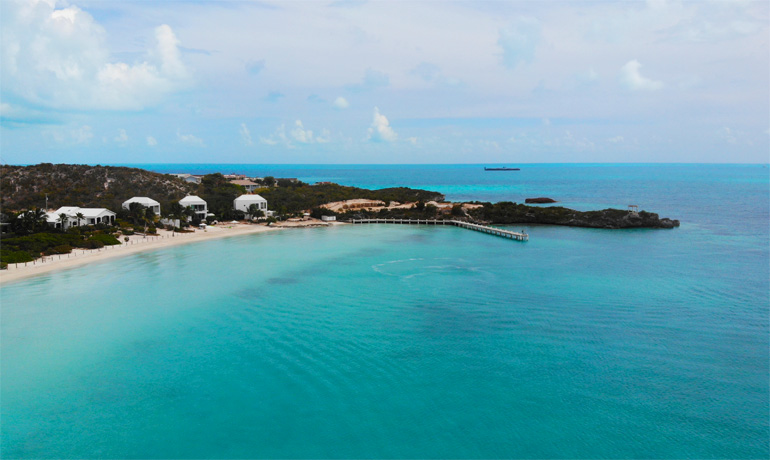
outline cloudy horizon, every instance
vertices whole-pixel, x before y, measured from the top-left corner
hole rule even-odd
[[[768,3],[761,1],[605,1],[513,2],[359,1],[315,2],[193,1],[125,2],[30,0],[0,2],[0,162],[11,164],[50,162],[118,164],[143,163],[396,163],[684,162],[767,163],[770,146],[770,71],[768,39]]]

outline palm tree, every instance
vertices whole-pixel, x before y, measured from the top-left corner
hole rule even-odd
[[[251,219],[252,219],[265,216],[264,215],[264,211],[260,210],[257,204],[251,204],[248,208],[248,213]]]
[[[167,213],[167,217],[174,221],[179,220],[179,225],[181,228],[181,221],[185,215],[185,209],[182,205],[177,202],[173,202],[168,208]],[[172,222],[173,226],[172,234],[173,236],[176,226],[175,222]]]
[[[84,216],[81,212],[77,212],[79,213],[76,213],[77,222],[76,225],[79,226],[80,226],[80,222],[81,220],[85,220]]]
[[[58,221],[61,222],[61,227],[62,231],[64,231],[67,223],[68,223],[69,218],[66,213],[60,213],[59,216]]]

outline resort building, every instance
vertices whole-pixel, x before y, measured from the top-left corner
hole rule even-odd
[[[267,202],[264,198],[259,195],[255,194],[249,195],[242,195],[238,197],[234,200],[234,209],[248,214],[249,207],[253,204],[257,206],[257,208],[267,215]]]
[[[46,213],[46,219],[49,224],[56,228],[62,228],[65,230],[73,226],[92,225],[103,223],[109,225],[113,225],[117,214],[105,208],[83,208],[71,206],[65,206],[54,211]],[[61,214],[65,214],[67,218],[63,223],[61,219]]]
[[[235,180],[231,180],[230,183],[237,185],[243,186],[246,190],[247,192],[251,193],[255,191],[256,189],[260,187],[259,184],[256,183],[249,180],[243,179],[237,179]]]
[[[200,184],[202,178],[203,177],[184,173],[182,174],[170,174],[172,175],[180,178],[184,180],[189,183],[191,183]]]
[[[189,207],[193,209],[196,214],[201,220],[205,220],[208,214],[207,205],[206,201],[197,196],[192,195],[188,195],[178,202],[185,208]]]
[[[146,208],[151,209],[156,216],[160,216],[161,211],[160,208],[160,203],[150,198],[146,197],[132,197],[132,198],[122,203],[122,207],[127,210],[130,208],[130,203],[138,203]]]

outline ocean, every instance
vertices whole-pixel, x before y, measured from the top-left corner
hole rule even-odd
[[[517,201],[543,195],[580,210],[636,205],[682,222],[673,230],[609,230],[519,225],[531,235],[529,242],[518,242],[453,227],[372,225],[290,230],[216,240],[129,256],[12,283],[0,290],[0,430],[3,458],[769,458],[770,452],[770,175],[767,165],[522,165],[519,172],[484,172],[481,165],[133,165],[161,172],[226,173],[297,178],[307,182],[328,181],[369,188],[408,186],[440,191],[450,200]]]

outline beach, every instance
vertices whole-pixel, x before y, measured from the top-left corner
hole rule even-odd
[[[8,269],[0,272],[0,286],[20,280],[60,270],[76,267],[87,264],[130,255],[142,252],[156,250],[186,244],[228,237],[280,230],[282,226],[271,226],[237,223],[239,224],[226,224],[207,227],[204,231],[199,229],[189,233],[182,233],[163,230],[158,230],[158,234],[153,236],[135,235],[128,236],[129,241],[125,242],[121,236],[121,244],[91,250],[75,249],[69,254],[46,256],[33,262],[17,264],[9,264]]]

